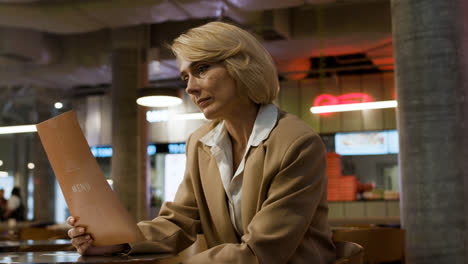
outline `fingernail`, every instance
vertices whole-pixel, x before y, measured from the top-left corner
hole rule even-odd
[[[78,232],[80,233],[84,233],[84,228],[80,227],[79,229],[78,227]]]

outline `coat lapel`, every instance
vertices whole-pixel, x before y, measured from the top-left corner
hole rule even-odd
[[[249,152],[249,156],[245,165],[243,176],[243,178],[241,208],[242,224],[244,231],[246,231],[248,225],[251,221],[254,216],[259,209],[258,200],[259,202],[259,196],[262,195],[261,191],[261,187],[263,179],[263,172],[265,156],[265,151],[263,143],[256,147],[252,147]]]
[[[199,161],[199,166],[201,181],[206,199],[207,205],[214,221],[215,227],[222,241],[230,241],[234,242],[238,241],[233,225],[230,219],[229,212],[226,202],[226,196],[217,164],[215,159],[211,154],[209,147],[201,144],[198,151]]]

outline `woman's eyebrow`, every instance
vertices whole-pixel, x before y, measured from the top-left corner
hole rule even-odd
[[[191,71],[199,65],[204,63],[208,63],[204,61],[194,61],[196,62],[192,62],[185,68],[187,69],[183,69],[180,73],[180,76],[183,80],[183,78],[185,75],[187,70]]]
[[[194,61],[196,62],[192,62],[188,67],[188,68],[192,69],[199,65],[200,64],[204,63],[204,61]]]
[[[186,73],[187,69],[189,69],[189,70],[193,67],[194,63],[195,62],[191,62],[190,65],[189,63],[186,69],[182,69],[182,71],[180,73],[180,77],[183,78]]]

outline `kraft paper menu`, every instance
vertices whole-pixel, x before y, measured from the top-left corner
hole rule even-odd
[[[129,214],[110,187],[96,160],[93,156],[73,111],[69,111],[60,115],[36,125],[38,133],[72,216],[78,217],[78,224],[86,227],[88,233],[92,235],[95,246],[99,246],[135,242],[145,239],[135,221]]]

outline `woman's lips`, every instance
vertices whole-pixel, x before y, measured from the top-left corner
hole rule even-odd
[[[197,100],[197,105],[202,108],[208,105],[210,101],[211,98],[209,97],[205,97],[207,98],[201,98]]]

